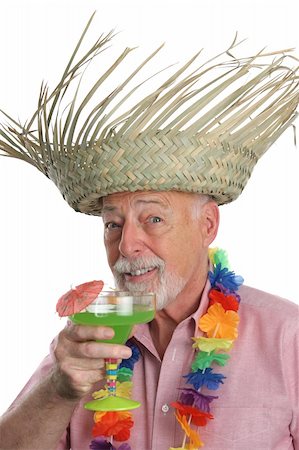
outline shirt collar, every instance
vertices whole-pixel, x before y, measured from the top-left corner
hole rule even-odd
[[[209,277],[207,277],[206,283],[204,287],[198,307],[198,309],[190,316],[194,321],[194,325],[195,327],[194,332],[194,336],[196,337],[203,334],[199,329],[197,325],[199,320],[201,316],[205,314],[208,308],[209,300],[209,299],[208,295],[211,288],[211,283],[210,285]],[[188,320],[189,318],[185,319]]]

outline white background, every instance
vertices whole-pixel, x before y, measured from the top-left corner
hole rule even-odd
[[[299,9],[297,0],[276,1],[272,0],[214,0],[154,1],[112,0],[108,1],[84,0],[36,0],[2,0],[0,8],[1,25],[0,30],[1,59],[0,82],[0,108],[24,122],[33,112],[36,106],[40,82],[44,80],[54,87],[90,15],[98,10],[89,34],[90,43],[101,33],[115,28],[120,32],[113,44],[119,53],[126,46],[141,46],[136,51],[140,61],[162,42],[167,43],[159,62],[159,67],[175,62],[182,62],[204,46],[207,57],[223,50],[230,44],[237,30],[241,38],[249,38],[245,45],[247,54],[256,52],[265,46],[273,50],[298,46],[298,23]],[[0,413],[6,409],[48,350],[51,339],[64,324],[55,314],[55,305],[58,298],[72,284],[100,278],[110,280],[103,247],[101,219],[76,213],[65,203],[56,187],[33,167],[19,161],[0,158],[0,271],[1,283],[0,336],[1,354]],[[288,298],[299,303],[298,288],[298,175],[299,163],[298,152],[293,143],[293,132],[290,128],[271,148],[258,164],[242,196],[234,203],[221,208],[222,222],[216,244],[228,250],[232,266],[236,272],[243,275],[247,284]]]

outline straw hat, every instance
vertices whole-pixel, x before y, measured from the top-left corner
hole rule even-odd
[[[84,56],[75,61],[83,39],[91,23],[92,15],[56,88],[50,93],[45,85],[41,86],[38,108],[26,125],[22,125],[5,114],[10,123],[0,129],[0,148],[5,155],[21,159],[33,165],[53,181],[71,207],[77,211],[95,215],[101,215],[101,198],[115,192],[146,190],[171,190],[209,194],[220,204],[231,202],[239,196],[247,182],[257,161],[295,119],[299,97],[298,90],[298,61],[289,54],[290,50],[268,53],[262,51],[253,57],[237,59],[232,53],[237,44],[235,40],[226,51],[192,69],[199,57],[199,53],[177,70],[153,91],[136,101],[132,106],[129,102],[143,83],[127,88],[131,81],[162,48],[157,49],[105,97],[101,97],[102,85],[125,59],[132,49],[126,49],[99,78],[79,105],[77,101],[81,78],[77,76],[93,58],[103,51],[113,36],[111,32],[100,37]],[[63,111],[61,103],[69,87],[77,82],[76,89],[72,100]],[[87,112],[88,108],[95,98],[97,103]]]

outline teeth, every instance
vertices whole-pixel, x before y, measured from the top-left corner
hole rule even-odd
[[[131,274],[133,276],[137,276],[142,275],[154,269],[152,268],[146,268],[144,269],[137,269],[136,271],[132,271]]]

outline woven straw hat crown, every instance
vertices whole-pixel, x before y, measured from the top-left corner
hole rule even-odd
[[[45,84],[41,86],[38,108],[26,125],[22,125],[5,114],[11,124],[0,129],[0,148],[4,154],[21,159],[33,165],[53,181],[71,207],[78,211],[95,215],[101,215],[101,198],[113,193],[126,191],[153,190],[159,191],[172,190],[208,194],[220,204],[228,203],[239,196],[247,182],[257,161],[295,119],[299,97],[298,90],[298,61],[289,54],[289,50],[270,53],[263,51],[252,57],[236,59],[233,55],[233,50],[238,44],[234,41],[226,51],[192,69],[200,57],[198,53],[177,70],[155,89],[119,115],[120,110],[139,89],[143,82],[129,88],[133,79],[162,48],[157,49],[105,97],[101,98],[100,93],[103,84],[125,59],[132,49],[126,49],[97,80],[83,100],[77,106],[80,77],[74,97],[63,113],[61,104],[68,88],[78,80],[77,76],[86,65],[105,48],[113,36],[111,32],[101,36],[85,55],[75,62],[80,46],[92,20],[92,15],[58,84],[50,94]],[[84,116],[88,106],[96,97],[96,105]],[[78,122],[84,115],[83,125]],[[224,55],[229,61],[222,61]]]

